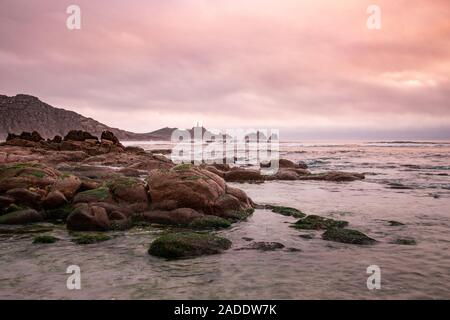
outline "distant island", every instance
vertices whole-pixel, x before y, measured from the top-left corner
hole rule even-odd
[[[42,137],[46,139],[51,139],[57,136],[63,137],[72,130],[79,130],[92,133],[95,136],[101,136],[102,132],[107,131],[112,132],[119,140],[150,141],[171,141],[172,133],[179,128],[166,127],[147,133],[137,133],[110,127],[91,118],[88,118],[76,112],[54,107],[42,101],[38,98],[34,96],[25,94],[18,94],[15,96],[0,95],[0,141],[5,140],[9,133],[18,134],[25,132],[39,132]],[[269,137],[258,131],[245,136],[247,141],[253,141],[278,139],[278,135],[273,134]],[[207,136],[212,137],[209,142],[214,141],[218,136],[198,125],[188,130],[194,138],[194,128],[200,128],[203,136],[208,132]],[[232,138],[228,134],[222,137]]]

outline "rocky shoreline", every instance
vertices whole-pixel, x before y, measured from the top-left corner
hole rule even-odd
[[[358,231],[346,228],[346,222],[305,214],[294,208],[255,204],[241,189],[229,186],[226,182],[259,183],[275,180],[319,180],[339,182],[365,179],[363,174],[333,171],[322,173],[311,173],[304,163],[297,163],[284,159],[280,159],[278,172],[271,176],[262,175],[259,170],[248,169],[226,164],[175,164],[167,157],[149,152],[137,147],[124,147],[112,132],[104,131],[99,139],[87,132],[73,130],[63,137],[45,140],[37,132],[8,135],[7,141],[0,145],[0,225],[25,225],[44,221],[66,225],[67,230],[78,234],[73,241],[79,244],[108,240],[108,236],[101,232],[112,230],[123,230],[137,226],[175,226],[177,231],[162,235],[150,245],[149,254],[170,259],[219,253],[232,247],[230,241],[214,234],[215,230],[227,228],[232,224],[246,219],[255,209],[262,208],[299,219],[292,227],[302,230],[323,230],[322,239],[353,244],[369,245],[377,242]],[[249,248],[261,250],[276,250],[282,248],[278,243],[252,243]],[[44,233],[34,238],[34,243],[52,243],[59,240]]]

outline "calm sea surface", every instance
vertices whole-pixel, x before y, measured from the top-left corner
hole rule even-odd
[[[441,142],[413,143],[317,143],[285,142],[280,145],[281,158],[305,161],[313,172],[332,170],[366,172],[366,179],[362,181],[339,183],[315,181],[276,181],[259,184],[231,184],[246,191],[256,203],[275,204],[295,207],[309,214],[316,214],[349,221],[351,228],[361,231],[380,242],[372,246],[359,246],[323,241],[319,231],[303,232],[288,227],[296,219],[279,215],[266,210],[258,210],[245,222],[234,224],[231,229],[218,232],[233,241],[233,247],[223,254],[178,261],[167,261],[149,256],[147,250],[149,245],[161,231],[157,229],[134,229],[123,232],[111,232],[113,239],[102,243],[83,246],[73,244],[63,226],[55,228],[51,233],[65,240],[49,245],[32,245],[33,235],[0,234],[0,298],[34,298],[138,299],[322,299],[367,299],[450,298],[450,143]],[[273,241],[283,243],[285,247],[299,249],[262,252],[251,250],[236,250],[249,244],[243,237],[248,237],[258,241]],[[81,267],[82,289],[70,291],[66,287],[66,267],[75,264]],[[367,275],[366,270],[370,264],[381,267],[381,290],[369,291],[366,286]],[[171,148],[166,142],[127,142],[126,145],[139,145],[149,150]],[[414,238],[418,244],[411,246],[391,244],[397,238]],[[396,220],[406,225],[391,227],[386,220]],[[310,234],[312,239],[301,238],[301,234]]]

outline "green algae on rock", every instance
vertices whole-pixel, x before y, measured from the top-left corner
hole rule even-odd
[[[188,224],[188,227],[194,229],[219,229],[228,228],[232,225],[231,224],[229,220],[219,217],[210,215],[206,215],[198,218],[195,218],[192,222]]]
[[[34,238],[33,243],[34,244],[49,244],[54,243],[57,241],[59,241],[59,239],[53,236],[49,235],[42,235]]]
[[[106,241],[111,239],[111,237],[105,234],[99,233],[76,233],[74,238],[72,240],[74,243],[82,245],[87,244],[91,244]]]
[[[325,218],[315,215],[309,215],[304,218],[299,220],[292,225],[293,228],[307,230],[322,230],[332,228],[342,228],[348,225],[348,221],[329,219],[331,218]]]
[[[230,240],[210,234],[187,232],[181,233],[172,233],[161,236],[151,243],[148,253],[151,255],[171,259],[194,257],[204,255],[218,254],[219,253],[230,248],[232,244]]]
[[[416,245],[417,243],[415,239],[409,238],[398,238],[391,242],[391,244],[406,245]]]
[[[373,244],[377,241],[369,237],[363,233],[359,231],[350,229],[336,228],[328,228],[322,236],[322,239],[330,241],[353,244],[365,245],[369,245]]]

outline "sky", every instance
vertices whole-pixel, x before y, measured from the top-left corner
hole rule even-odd
[[[0,0],[0,94],[14,95],[18,93],[31,94],[54,106],[72,110],[111,126],[136,132],[149,132],[165,126],[189,129],[198,121],[208,128],[279,128],[281,138],[316,139],[450,139],[450,6],[447,0],[328,0],[303,1],[299,0],[95,0]],[[67,7],[74,4],[81,8],[81,30],[70,30],[66,27]],[[373,3],[381,9],[381,29],[368,29],[366,22],[370,15],[366,10]]]

